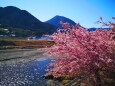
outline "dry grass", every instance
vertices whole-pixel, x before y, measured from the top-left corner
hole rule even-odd
[[[16,40],[12,39],[14,40],[8,39],[3,39],[1,40],[0,41],[0,49],[12,49],[17,48],[15,49],[19,48],[17,49],[24,49],[22,48],[26,49],[25,48],[29,49],[34,48],[42,48],[47,46],[48,47],[52,46],[54,43],[54,41],[40,40],[20,40],[14,39]]]

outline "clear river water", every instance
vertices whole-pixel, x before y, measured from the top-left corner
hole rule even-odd
[[[1,61],[0,64],[0,86],[47,86],[47,80],[43,78],[43,75],[47,73],[46,71],[47,67],[51,61],[51,59],[39,58],[38,59],[29,61],[27,62],[18,62],[14,61],[16,62],[6,61],[7,62]]]

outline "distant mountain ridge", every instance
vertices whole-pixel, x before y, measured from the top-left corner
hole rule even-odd
[[[110,30],[110,28],[99,28],[91,27],[93,28],[88,28],[88,31],[96,31],[96,29],[103,30]]]
[[[38,35],[48,34],[52,34],[55,30],[55,28],[54,30],[55,26],[47,23],[46,22],[42,22],[35,17],[25,10],[22,10],[16,7],[12,6],[9,6],[5,7],[0,7],[0,24],[6,27],[18,28],[26,30],[36,31]]]
[[[68,22],[71,25],[75,25],[76,23],[72,20],[63,16],[61,16],[57,15],[52,18],[49,20],[45,22],[42,22],[27,11],[26,10],[22,10],[16,7],[12,6],[9,6],[5,7],[0,7],[0,36],[6,35],[9,36],[24,37],[39,36],[45,35],[48,34],[52,34],[57,31],[55,30],[58,28],[62,29],[62,24],[61,26],[60,21],[64,22]],[[94,28],[89,28],[88,31],[94,31],[96,30],[95,26]],[[110,29],[108,28],[101,28],[104,29]]]
[[[56,16],[51,19],[45,22],[47,22],[47,23],[55,25],[57,28],[62,28],[62,24],[61,26],[60,21],[65,22],[63,23],[67,22],[71,25],[75,25],[76,23],[72,20],[63,16],[56,15]]]

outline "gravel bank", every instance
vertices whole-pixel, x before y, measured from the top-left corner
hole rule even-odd
[[[0,62],[3,61],[16,60],[18,59],[18,61],[23,58],[26,60],[28,60],[31,59],[29,60],[37,58],[45,57],[47,57],[43,55],[44,51],[43,53],[43,49],[15,49],[11,50],[0,50]]]

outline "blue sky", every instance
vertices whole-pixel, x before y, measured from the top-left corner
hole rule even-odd
[[[115,18],[115,0],[0,0],[0,5],[1,7],[10,6],[15,6],[21,9],[26,10],[43,22],[48,20],[55,16],[56,15],[64,16],[73,20],[77,23],[80,22],[82,26],[89,28],[90,27],[101,27],[97,24],[94,23],[100,18],[98,17],[103,17],[104,21],[109,20],[114,16]]]

